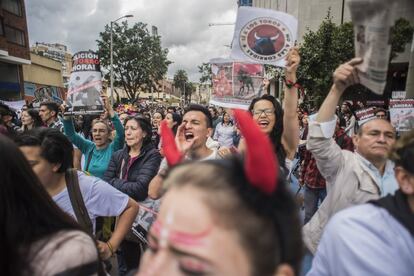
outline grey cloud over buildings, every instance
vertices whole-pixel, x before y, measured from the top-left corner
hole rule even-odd
[[[28,21],[30,43],[40,42],[59,43],[67,45],[72,52],[90,49],[96,50],[96,40],[106,24],[125,14],[134,14],[133,18],[128,19],[129,25],[139,21],[146,23],[150,30],[152,25],[157,26],[159,35],[161,35],[163,47],[169,48],[168,58],[174,63],[170,65],[168,76],[172,77],[176,69],[183,69],[187,71],[192,81],[198,81],[199,76],[197,66],[215,57],[224,57],[229,55],[229,48],[225,46],[231,44],[234,26],[221,26],[209,27],[208,23],[230,23],[235,21],[237,9],[237,0],[210,0],[206,1],[198,0],[77,0],[65,1],[35,0],[26,0],[26,10]]]

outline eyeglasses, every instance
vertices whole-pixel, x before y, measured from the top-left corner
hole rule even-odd
[[[274,114],[275,109],[273,108],[268,108],[266,109],[261,109],[253,110],[253,115],[256,116],[262,116],[260,115],[264,113],[267,116],[275,115]]]

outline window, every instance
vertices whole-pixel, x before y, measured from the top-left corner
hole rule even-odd
[[[240,0],[239,2],[239,6],[252,6],[252,0]]]
[[[0,82],[17,83],[19,83],[19,78],[18,67],[17,65],[8,63],[0,62]]]
[[[25,46],[25,36],[23,31],[13,28],[9,26],[5,26],[5,34],[8,41],[14,43],[24,46]]]
[[[20,0],[3,0],[2,7],[9,12],[19,16],[22,16],[22,8]]]

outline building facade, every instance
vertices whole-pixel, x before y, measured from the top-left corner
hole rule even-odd
[[[30,64],[30,56],[29,41],[27,27],[26,14],[24,0],[0,0],[0,99],[12,101],[22,99],[24,94],[24,85],[22,64]]]
[[[304,35],[308,30],[316,31],[322,22],[326,17],[329,10],[333,23],[340,24],[351,21],[350,12],[347,4],[348,0],[253,0],[251,1],[239,1],[239,5],[250,6],[269,9],[279,10],[290,14],[294,16],[298,19],[298,42],[301,43]],[[407,80],[414,79],[414,73],[413,66],[409,71],[410,50],[414,46],[407,44],[404,52],[398,55],[391,63],[389,69],[387,86],[385,90],[386,94],[383,96],[386,98],[390,97],[392,91],[405,90],[405,85]],[[396,12],[398,18],[404,18],[414,25],[414,0],[399,0]],[[377,98],[374,94],[370,96]]]
[[[30,48],[31,52],[36,54],[42,56],[52,59],[61,63],[63,82],[66,88],[69,81],[72,68],[72,54],[68,50],[67,46],[62,44],[56,43],[51,43],[35,42],[37,43]]]
[[[32,53],[30,53],[31,63],[30,65],[23,65],[24,85],[24,92],[25,96],[24,98],[28,103],[32,103],[34,106],[38,106],[42,101],[54,101],[60,103],[65,99],[65,89],[63,85],[62,72],[62,68],[61,63],[52,59]]]

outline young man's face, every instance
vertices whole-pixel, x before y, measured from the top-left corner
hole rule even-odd
[[[41,155],[41,150],[40,146],[21,146],[20,149],[21,150],[31,166],[36,175],[37,175],[43,186],[45,186],[51,181],[52,176],[56,174],[60,166],[59,164],[54,164],[50,163],[45,159]]]
[[[55,112],[54,112],[47,108],[48,107],[44,105],[40,107],[39,111],[39,115],[44,123],[47,123],[51,118],[55,116]]]
[[[386,113],[384,111],[380,111],[375,114],[377,118],[384,119],[386,119]]]
[[[205,145],[208,138],[211,134],[212,129],[207,126],[207,120],[206,116],[203,112],[199,111],[188,111],[183,117],[183,123],[185,123],[185,128],[184,133],[187,141],[195,140],[192,149],[198,148]]]

